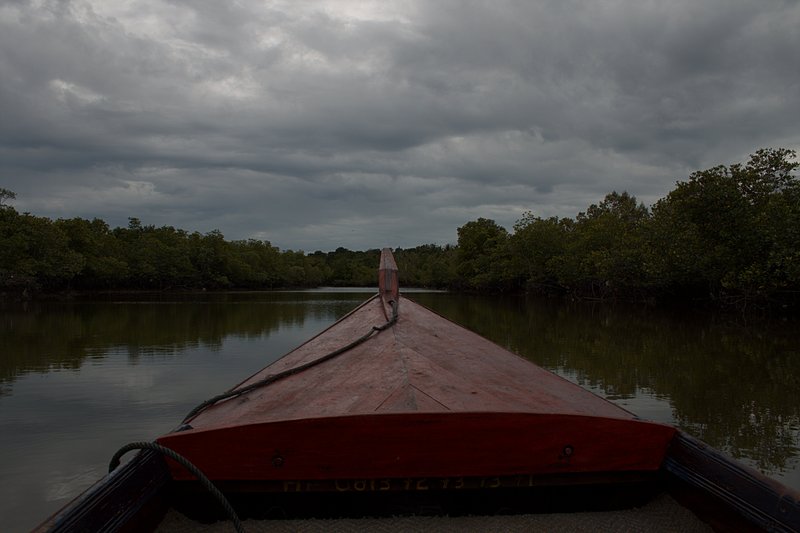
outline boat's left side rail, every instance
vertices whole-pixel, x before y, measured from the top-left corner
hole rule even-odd
[[[110,473],[65,507],[52,516],[34,531],[38,532],[61,533],[80,531],[140,531],[154,528],[161,520],[169,505],[166,495],[168,485],[171,479],[163,457],[157,452],[147,450],[139,453],[124,465]]]

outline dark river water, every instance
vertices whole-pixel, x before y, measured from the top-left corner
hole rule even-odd
[[[165,295],[117,295],[104,298],[0,304],[0,531],[25,531],[36,525],[102,476],[113,453],[128,441],[151,440],[173,428],[193,406],[242,380],[318,332],[367,298],[371,292],[341,290]],[[732,456],[800,490],[800,335],[797,321],[763,321],[691,311],[669,312],[648,308],[539,300],[523,297],[466,296],[447,293],[409,292],[408,296],[447,317],[647,419],[674,424]]]

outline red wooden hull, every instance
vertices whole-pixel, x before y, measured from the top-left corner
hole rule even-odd
[[[524,475],[540,476],[604,472],[657,471],[675,430],[665,426],[636,421],[572,415],[516,413],[477,413],[471,412],[356,415],[295,420],[176,433],[160,439],[161,443],[189,458],[214,480],[323,480],[480,477]],[[193,479],[184,469],[177,467],[171,471],[175,479]]]
[[[675,428],[643,421],[625,410],[451,322],[398,294],[392,259],[383,254],[380,293],[311,340],[239,385],[239,389],[287,371],[291,374],[236,397],[216,403],[189,420],[190,429],[165,435],[158,442],[187,457],[212,480],[320,480],[382,478],[579,474],[658,471]],[[326,356],[367,333],[373,332],[369,339],[330,358]],[[188,473],[174,463],[171,471],[175,479],[191,479]]]

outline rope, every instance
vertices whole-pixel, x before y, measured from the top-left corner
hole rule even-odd
[[[380,326],[374,326],[365,334],[354,341],[323,356],[307,363],[264,378],[247,386],[229,391],[213,397],[203,402],[190,411],[183,420],[182,424],[186,423],[192,418],[208,407],[220,401],[241,395],[261,387],[268,385],[286,377],[297,374],[342,354],[361,344],[376,334],[393,326],[398,321],[398,303],[393,300],[389,300],[392,310],[392,316],[387,322]]]
[[[195,476],[206,489],[214,496],[224,509],[233,523],[235,528],[238,533],[245,533],[244,528],[238,516],[230,503],[218,488],[194,465],[187,459],[176,452],[159,444],[152,442],[133,442],[124,446],[117,451],[112,458],[109,465],[109,474],[119,466],[121,457],[129,451],[136,449],[146,449],[156,451],[172,459],[180,464]]]
[[[340,355],[363,343],[373,336],[393,326],[398,321],[398,303],[390,299],[389,303],[392,309],[392,316],[382,326],[374,326],[366,333],[354,341],[323,356],[312,361],[267,377],[250,385],[218,395],[203,402],[193,409],[183,420],[183,424],[208,407],[220,401],[241,395],[289,376],[297,374]],[[134,442],[124,446],[117,451],[112,458],[109,465],[109,473],[119,466],[121,457],[129,451],[136,449],[146,449],[156,451],[172,459],[180,464],[196,477],[205,488],[214,496],[224,509],[232,521],[237,532],[244,533],[244,527],[230,503],[218,488],[194,465],[187,459],[176,452],[157,443],[151,442]]]

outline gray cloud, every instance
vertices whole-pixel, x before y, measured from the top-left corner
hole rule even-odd
[[[650,204],[693,170],[740,160],[761,146],[800,148],[795,109],[800,108],[800,3],[776,0],[641,2],[341,2],[87,1],[41,0],[0,4],[0,185],[18,192],[17,209],[52,217],[98,217],[122,226],[129,217],[201,231],[218,228],[229,238],[262,238],[289,249],[365,248],[455,242],[457,226],[482,215],[510,227],[526,209],[542,215],[573,216],[612,190],[626,190]]]

